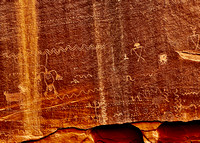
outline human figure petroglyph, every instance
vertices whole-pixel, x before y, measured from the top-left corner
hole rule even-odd
[[[97,109],[98,109],[102,106],[101,105],[99,102],[95,101],[93,101],[95,112],[95,119],[98,119],[98,117],[97,114],[98,116]]]
[[[141,43],[135,43],[134,46],[135,47],[130,50],[131,54],[132,55],[133,55],[133,51],[138,58],[137,61],[138,63],[140,61],[140,59],[146,62],[146,61],[142,56],[142,52],[145,51],[144,47],[139,44]]]
[[[124,60],[128,60],[129,58],[128,59],[127,54],[124,55]]]
[[[63,80],[63,77],[62,76],[58,74],[56,70],[48,70],[46,66],[47,64],[47,60],[48,58],[46,54],[46,62],[45,66],[43,65],[40,66],[43,67],[44,67],[44,71],[40,72],[38,76],[37,77],[40,82],[41,80],[41,76],[42,74],[44,78],[43,79],[46,86],[46,91],[45,89],[44,95],[47,96],[48,92],[52,92],[53,91],[55,95],[59,97],[58,94],[58,93],[54,85],[54,82],[57,80]]]
[[[188,43],[190,43],[190,41],[193,45],[195,50],[200,49],[199,46],[199,34],[196,33],[196,27],[192,27],[191,30],[192,28],[192,36],[191,34],[188,38]],[[192,46],[191,48],[193,48]]]
[[[42,73],[44,77],[45,86],[46,84],[46,89],[44,93],[45,97],[47,95],[50,90],[50,92],[52,91],[57,95],[58,93],[55,88],[54,84],[55,80],[62,80],[62,76],[61,76],[56,72],[58,71],[52,70],[49,71],[44,65],[43,67],[45,68],[44,72],[40,72],[39,74],[41,74],[38,76],[38,80],[42,81],[41,80],[41,75]],[[53,73],[55,73],[55,78],[53,74]]]
[[[94,120],[95,118],[95,120],[99,120],[100,118],[98,114],[98,109],[100,109],[102,105],[103,104],[97,101],[95,99],[92,103],[94,104],[88,103],[89,104],[85,107],[90,108],[94,108],[95,112]]]

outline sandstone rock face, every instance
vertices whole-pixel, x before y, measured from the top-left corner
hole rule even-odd
[[[200,2],[196,0],[137,0],[133,1],[121,0],[58,0],[54,1],[48,0],[0,0],[0,74],[0,142],[18,142],[29,140],[39,139],[54,132],[59,128],[75,127],[85,129],[101,125],[143,121],[187,121],[199,119],[199,57],[200,10]],[[148,133],[158,138],[157,132]]]
[[[199,121],[194,121],[192,122],[182,122],[168,123],[166,122],[159,126],[157,129],[159,136],[158,142],[181,142],[179,143],[186,142],[199,142],[200,140],[200,125]]]
[[[55,132],[47,136],[42,138],[43,139],[36,140],[32,140],[24,142],[25,143],[27,142],[32,143],[67,143],[65,142],[70,143],[94,143],[93,137],[92,139],[89,129],[88,131],[84,130],[83,130],[72,128],[68,129],[59,129]]]

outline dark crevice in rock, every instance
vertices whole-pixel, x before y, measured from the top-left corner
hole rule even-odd
[[[195,120],[197,121],[183,122],[165,122],[160,125],[157,129],[159,135],[159,139],[158,141],[159,143],[171,141],[172,142],[190,142],[199,141],[200,143],[200,121],[199,121]]]
[[[66,141],[70,143],[72,142],[83,143],[163,143],[176,142],[178,143],[189,142],[191,143],[200,142],[200,121],[196,120],[195,121],[183,122],[179,121],[175,122],[145,122],[129,123],[121,124],[107,125],[103,125],[88,129],[71,128],[59,128],[54,132],[42,138],[37,140],[33,140],[25,141],[22,143],[39,142],[47,142],[49,143]]]
[[[85,133],[88,137],[79,142],[81,143],[85,143],[83,142],[89,139],[93,142],[93,141],[96,143],[96,142],[101,143],[99,142],[105,143],[109,142],[110,143],[120,142],[127,143],[125,142],[132,143],[132,142],[135,143],[136,142],[143,143],[143,135],[139,128],[138,128],[134,126],[129,123],[125,123],[125,124],[104,125],[103,125],[88,129],[70,128],[60,128],[58,129],[54,132],[40,139],[34,140],[30,140],[22,142],[23,143],[27,143],[40,142],[44,140],[48,140],[43,142],[49,142],[49,139],[47,138],[51,138],[52,135],[65,133],[83,134]]]
[[[25,141],[21,142],[22,143],[36,142],[44,139],[54,134],[59,130],[57,128],[57,130],[43,137],[38,139]]]
[[[112,125],[107,125],[95,127],[91,130],[91,133],[95,143],[98,142],[106,142],[104,143],[111,142],[109,143],[120,142],[129,143],[134,142],[143,143],[143,137],[142,133],[139,128],[136,127],[132,125],[127,123],[128,124],[124,124],[118,125],[120,124]]]
[[[67,128],[59,128],[55,131],[41,138],[33,140],[24,141],[21,143],[25,143],[34,142],[40,141],[49,137],[52,135],[53,135],[59,132],[59,131],[66,130],[68,131],[66,132],[88,132],[86,131],[90,129],[81,129],[74,127],[69,127]]]

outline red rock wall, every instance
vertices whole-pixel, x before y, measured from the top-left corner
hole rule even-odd
[[[195,0],[190,1],[186,0],[166,0],[162,1],[158,0],[129,1],[125,0],[83,0],[79,1],[69,0],[0,0],[0,31],[1,35],[0,42],[0,71],[1,75],[0,80],[0,141],[18,142],[33,139],[37,139],[50,134],[60,128],[74,127],[86,129],[100,125],[128,123],[142,121],[187,121],[199,119],[199,43],[199,2]]]
[[[163,122],[165,123],[157,122],[142,122],[130,124],[112,125],[108,125],[95,127],[91,129],[85,130],[78,129],[72,128],[64,129],[60,129],[53,133],[41,139],[33,141],[34,140],[30,141],[27,142],[43,143],[47,142],[49,143],[60,142],[64,142],[75,143],[73,142],[82,143],[119,143],[117,142],[124,143],[160,143],[167,143],[172,142],[181,143],[190,142],[195,143],[199,142],[200,138],[200,134],[199,121],[192,121],[190,122]]]

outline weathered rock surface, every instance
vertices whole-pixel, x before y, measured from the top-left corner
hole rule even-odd
[[[37,140],[32,140],[24,142],[24,143],[28,142],[33,143],[35,142],[40,143],[94,143],[93,138],[91,138],[91,136],[90,131],[72,128],[68,129],[59,129],[55,132],[47,136]]]
[[[176,123],[170,122],[166,122],[159,126],[157,130],[159,135],[159,139],[158,142],[175,142],[179,143],[186,142],[199,142],[200,140],[200,121],[194,121],[190,122],[174,122]]]
[[[82,129],[86,129],[101,125],[128,123],[146,121],[188,121],[200,119],[199,93],[200,81],[199,77],[200,71],[199,41],[200,25],[200,2],[196,0],[136,0],[132,1],[124,0],[31,0],[0,0],[0,106],[0,142],[19,142],[32,139],[39,139],[52,133],[59,128],[75,127]],[[146,137],[151,136],[158,138],[158,132],[154,131],[148,133],[147,129],[151,128],[149,124],[145,126],[141,125],[141,130]],[[165,140],[165,137],[160,136],[159,140]],[[161,126],[159,132],[163,132]]]
[[[29,141],[27,142],[43,143],[47,143],[45,142],[52,143],[56,142],[59,143],[66,143],[64,142],[71,143],[107,143],[143,143],[141,142],[148,143],[167,143],[171,142],[175,143],[196,143],[200,141],[200,121],[191,121],[189,122],[162,122],[164,123],[158,122],[143,122],[130,124],[114,125],[108,125],[95,127],[87,130],[75,129],[76,128],[63,129],[59,129],[55,132],[45,137],[38,140],[33,141]],[[138,126],[136,127],[132,125],[134,125]]]

